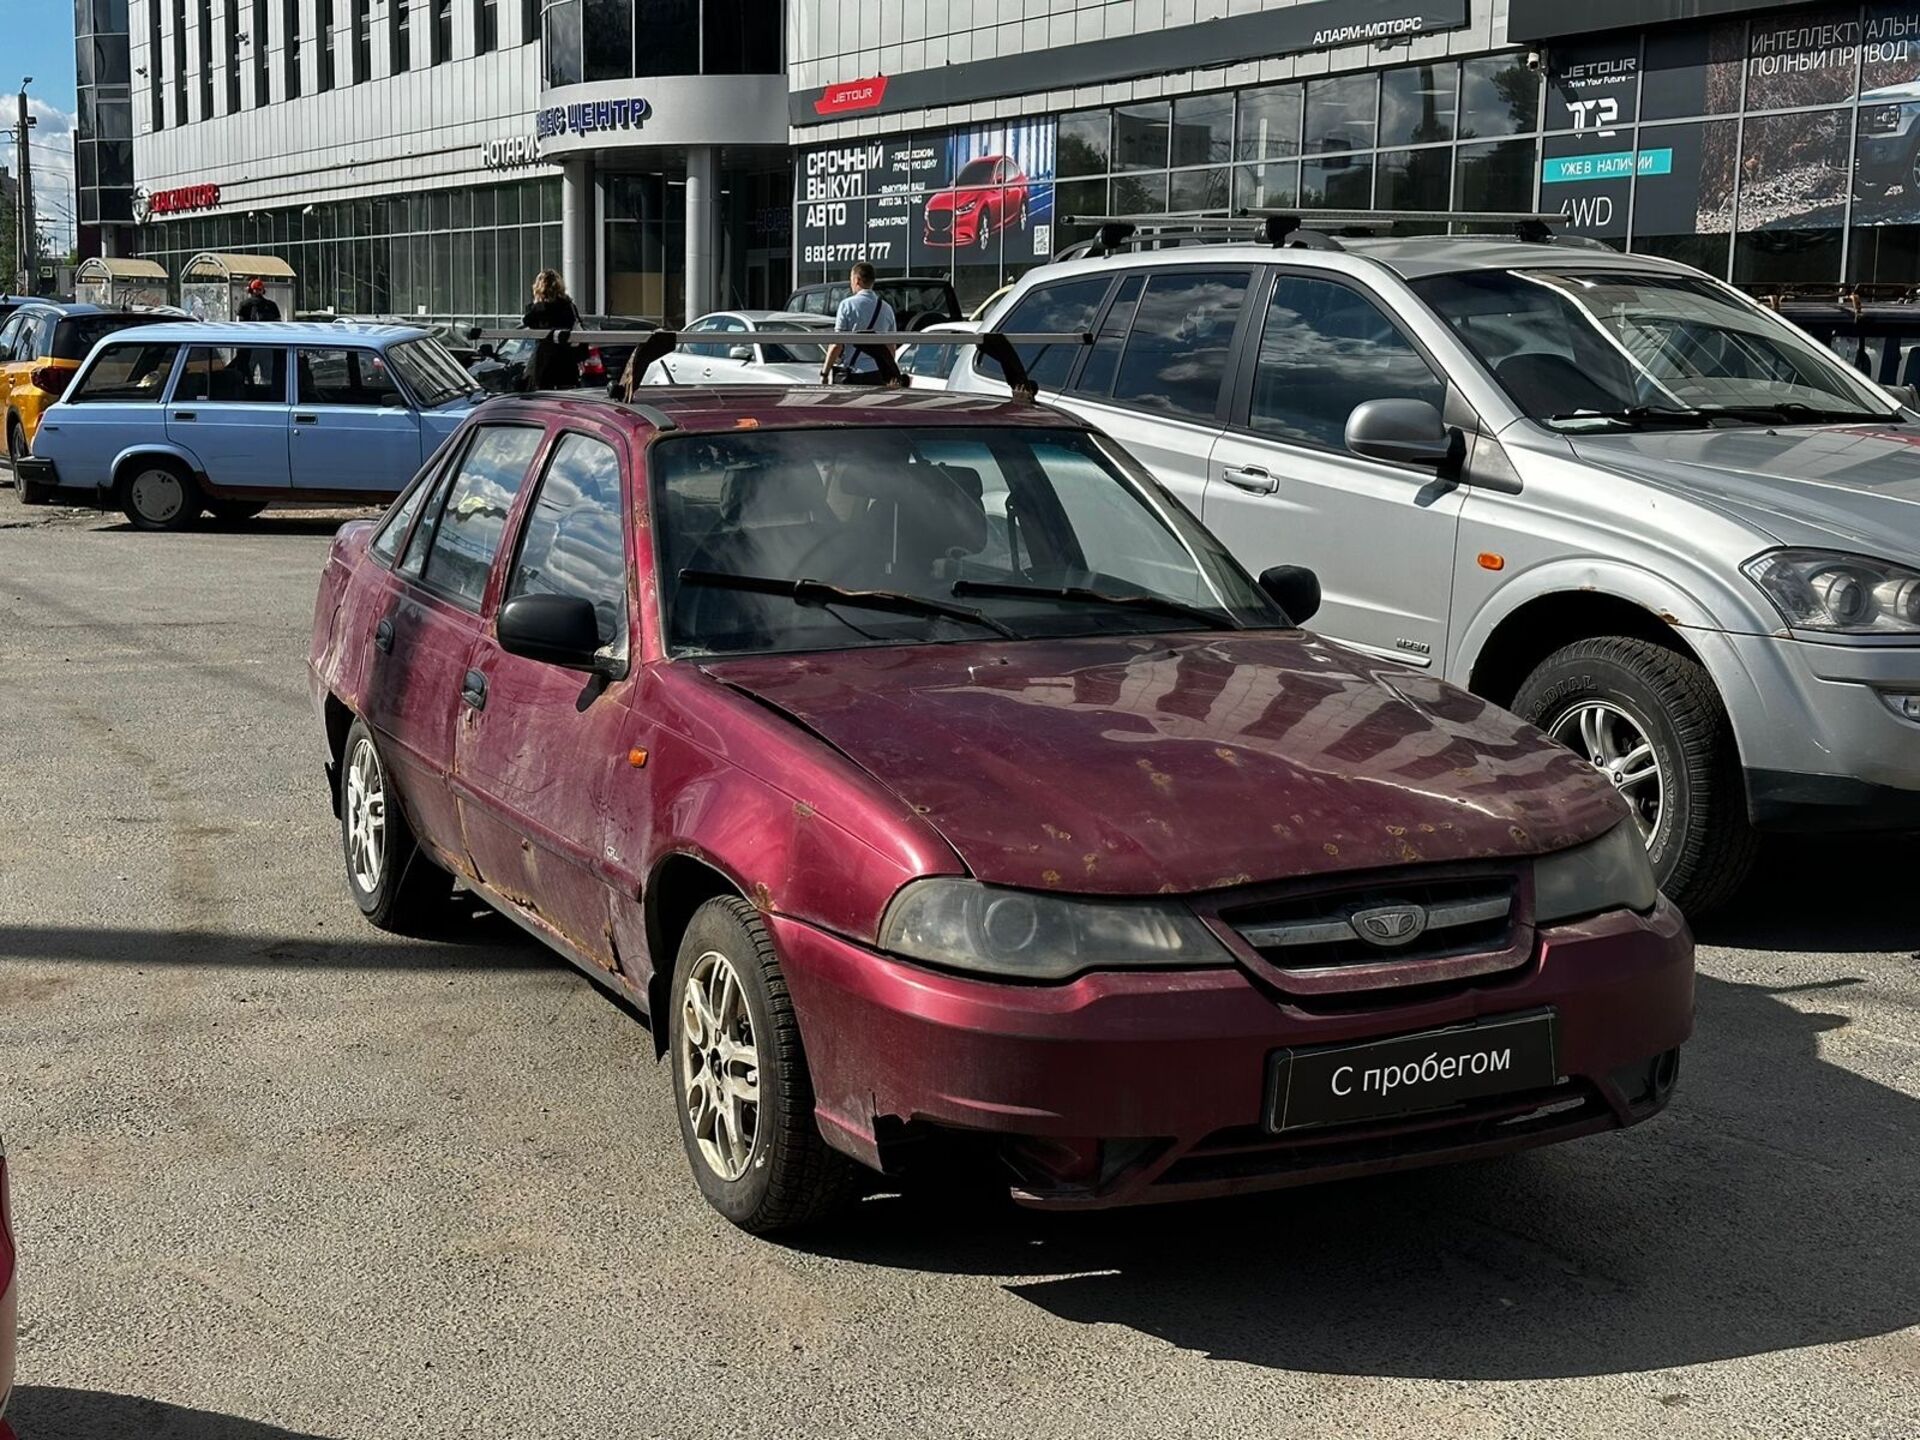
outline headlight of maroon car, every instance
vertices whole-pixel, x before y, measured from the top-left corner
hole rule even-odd
[[[934,878],[907,884],[891,902],[881,927],[881,947],[891,953],[948,968],[1023,979],[1062,980],[1087,970],[1158,966],[1208,966],[1232,964],[1232,956],[1199,919],[1181,905],[1073,900],[952,878]]]
[[[1536,925],[1547,925],[1620,909],[1644,913],[1653,909],[1659,896],[1645,841],[1634,824],[1626,821],[1592,842],[1540,858],[1534,863],[1534,905]]]

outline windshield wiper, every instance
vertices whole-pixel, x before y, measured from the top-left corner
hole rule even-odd
[[[1229,616],[1165,597],[1150,595],[1120,595],[1085,587],[1054,587],[961,579],[950,587],[956,596],[966,595],[1049,599],[1136,609],[1191,620],[1213,629],[1240,629],[1240,624]]]
[[[1728,418],[1766,423],[1843,423],[1871,421],[1886,422],[1899,420],[1898,414],[1846,408],[1822,408],[1793,400],[1749,405],[1707,406],[1701,412],[1710,418]]]
[[[1588,420],[1627,423],[1660,423],[1682,425],[1696,425],[1705,423],[1714,412],[1693,408],[1642,405],[1629,406],[1614,410],[1585,410],[1557,413],[1546,417],[1551,422],[1567,422]]]
[[[711,586],[788,597],[805,606],[851,605],[879,611],[950,619],[980,626],[1012,640],[1020,638],[1018,632],[976,609],[904,592],[877,590],[856,590],[805,577],[797,580],[690,569],[682,569],[677,576],[682,583]]]

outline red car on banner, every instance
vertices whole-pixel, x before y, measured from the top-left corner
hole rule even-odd
[[[983,251],[990,249],[994,238],[1008,226],[1024,232],[1028,223],[1029,179],[1009,155],[988,155],[972,159],[960,170],[951,186],[928,197],[924,213],[924,244],[939,248],[976,247]]]

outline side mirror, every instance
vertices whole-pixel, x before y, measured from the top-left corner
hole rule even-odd
[[[1320,583],[1315,572],[1307,567],[1291,565],[1278,565],[1265,570],[1257,579],[1261,589],[1276,603],[1294,626],[1303,626],[1319,611],[1322,595]]]
[[[1355,407],[1349,416],[1344,433],[1348,450],[1363,457],[1394,463],[1435,466],[1457,463],[1462,455],[1464,437],[1446,427],[1438,410],[1426,401],[1398,398],[1366,401]]]
[[[752,362],[754,358],[754,353],[751,346],[742,344],[734,344],[727,352],[727,359],[734,361]]]
[[[1902,406],[1910,410],[1920,411],[1920,387],[1912,385],[1892,385],[1883,387]]]
[[[590,602],[578,596],[522,595],[507,600],[499,610],[496,627],[499,644],[508,653],[563,668],[598,673],[609,668],[598,652],[601,646],[595,609]]]

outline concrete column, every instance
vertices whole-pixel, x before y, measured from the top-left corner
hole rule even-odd
[[[583,313],[590,309],[595,291],[592,260],[595,252],[593,225],[595,213],[593,164],[590,156],[568,159],[563,165],[562,228],[562,254],[560,264],[569,293]]]
[[[714,310],[718,291],[714,239],[714,220],[716,195],[715,150],[711,147],[694,147],[688,151],[685,193],[685,224],[686,246],[685,278],[687,321]]]

